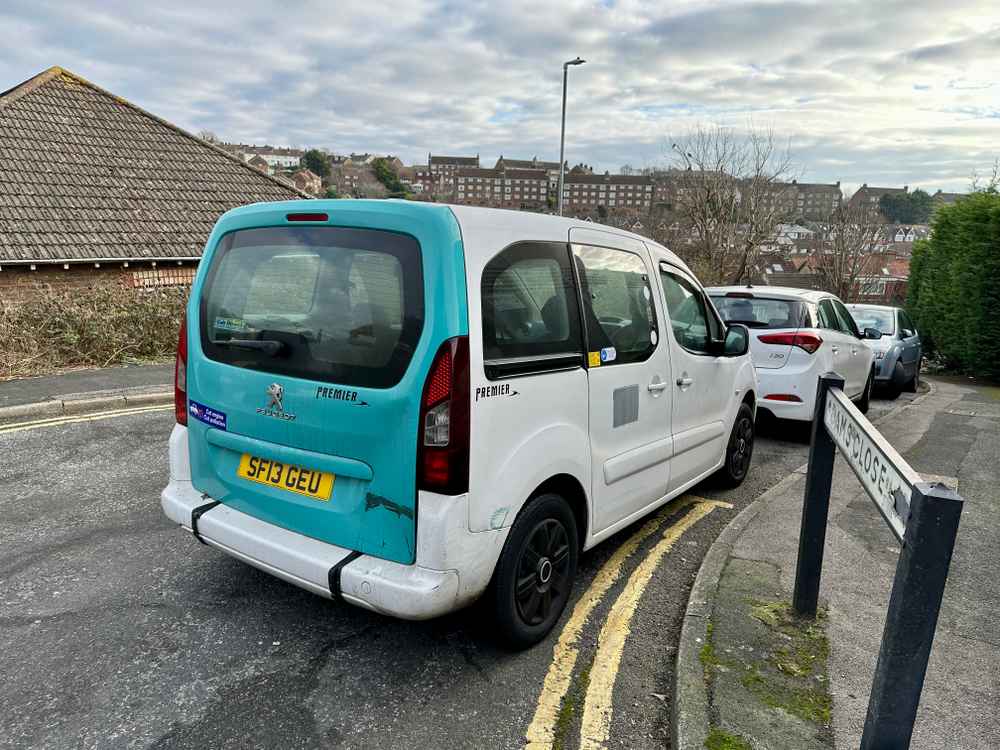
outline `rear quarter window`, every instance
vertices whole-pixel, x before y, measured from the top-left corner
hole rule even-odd
[[[341,384],[372,387],[389,387],[401,380],[422,331],[424,312],[423,281],[419,243],[412,237],[383,231],[326,227],[277,227],[241,230],[225,235],[214,255],[201,299],[201,339],[207,357],[235,366]]]
[[[776,329],[810,327],[808,309],[804,302],[797,300],[757,297],[732,297],[724,295],[712,295],[712,300],[719,313],[727,323],[741,323],[751,328]]]
[[[483,351],[488,377],[496,377],[506,374],[521,374],[578,365],[582,362],[582,344],[576,291],[567,244],[524,241],[504,249],[488,263],[483,272],[481,284],[483,338]]]

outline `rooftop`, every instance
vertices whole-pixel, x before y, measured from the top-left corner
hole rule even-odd
[[[243,204],[305,197],[294,186],[253,168],[228,151],[200,139],[62,68],[53,67],[0,95],[0,227],[0,264],[117,260],[198,258],[215,221],[223,212]]]

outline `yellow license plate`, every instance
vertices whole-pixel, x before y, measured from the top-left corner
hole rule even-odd
[[[244,453],[241,458],[237,475],[245,479],[300,494],[317,500],[330,501],[335,478],[333,474],[257,457]]]

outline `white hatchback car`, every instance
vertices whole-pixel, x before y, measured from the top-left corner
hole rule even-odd
[[[751,330],[751,351],[759,385],[757,406],[780,418],[809,421],[813,418],[818,375],[833,371],[845,379],[845,391],[863,413],[867,412],[873,381],[873,352],[867,341],[879,338],[879,332],[871,330],[859,332],[852,316],[838,297],[826,292],[778,287],[729,286],[706,289],[720,314],[727,323],[742,323]]]

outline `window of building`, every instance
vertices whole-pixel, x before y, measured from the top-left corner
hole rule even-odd
[[[588,352],[595,353],[606,352],[601,366],[643,361],[653,353],[658,338],[657,323],[652,303],[652,289],[647,268],[641,256],[627,251],[587,245],[574,245],[573,250],[581,285]]]

